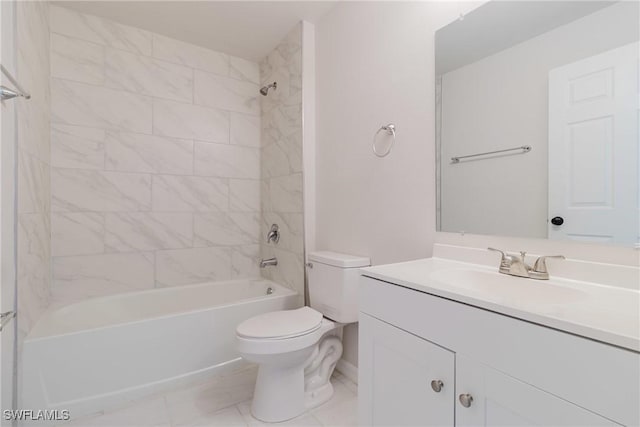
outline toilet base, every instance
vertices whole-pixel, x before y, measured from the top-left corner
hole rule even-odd
[[[264,422],[280,422],[289,420],[301,415],[307,411],[317,407],[330,400],[334,393],[333,385],[329,382],[323,386],[313,391],[301,393],[297,387],[299,380],[295,374],[290,376],[284,375],[280,371],[278,382],[278,387],[292,387],[288,389],[297,391],[294,393],[283,393],[276,396],[266,395],[256,389],[252,403],[251,410],[252,416],[257,419]]]
[[[251,409],[252,414],[256,419],[266,422],[280,422],[294,418],[302,413],[306,410],[303,391],[304,385],[304,372],[302,366],[295,366],[288,369],[282,369],[282,367],[274,367],[262,365],[259,368]]]
[[[336,364],[342,353],[342,344],[338,337],[331,335],[326,335],[315,346],[287,354],[285,358],[278,358],[278,363],[260,363],[251,409],[252,414],[256,419],[266,422],[281,422],[297,417],[305,412],[326,402],[332,397],[334,391],[330,379]]]
[[[330,381],[324,385],[316,390],[310,391],[305,391],[305,410],[309,410],[319,406],[326,402],[330,400],[332,396],[334,391],[333,386]]]

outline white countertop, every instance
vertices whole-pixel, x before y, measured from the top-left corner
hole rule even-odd
[[[496,269],[480,265],[439,258],[429,258],[420,260],[365,268],[361,270],[363,275],[499,313],[631,350],[640,353],[640,292],[636,290],[552,277],[548,282],[499,274]],[[495,280],[497,288],[454,285],[451,280],[442,280],[446,275],[463,277],[478,272],[484,279]]]

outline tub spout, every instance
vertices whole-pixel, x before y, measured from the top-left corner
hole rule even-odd
[[[267,259],[262,259],[260,262],[260,268],[264,268],[268,266],[277,266],[278,262],[276,258],[274,256],[273,258]]]

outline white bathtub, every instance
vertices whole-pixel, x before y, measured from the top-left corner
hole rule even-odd
[[[269,311],[296,308],[298,304],[298,295],[293,291],[267,280],[258,279],[206,283],[181,287],[157,289],[92,299],[45,313],[24,341],[23,356],[23,409],[69,409],[73,418],[118,405],[128,400],[148,395],[183,384],[198,381],[235,365],[241,361],[235,347],[235,331],[237,324],[250,317]],[[268,287],[274,291],[268,294]]]

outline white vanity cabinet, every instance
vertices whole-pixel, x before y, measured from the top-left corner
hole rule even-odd
[[[456,361],[456,391],[458,392],[455,412],[456,426],[576,426],[617,426],[614,422],[526,383],[504,374],[497,370],[457,354]],[[459,396],[463,394],[473,398],[468,407],[463,406]]]
[[[361,376],[359,380],[359,392],[368,395],[359,402],[364,403],[367,410],[361,411],[361,425],[412,426],[445,426],[454,424],[454,388],[455,354],[450,351],[363,313],[359,319],[360,354],[359,365],[360,372],[367,372],[367,376]]]
[[[359,414],[361,425],[516,426],[530,425],[549,426],[640,425],[640,357],[638,353],[525,321],[363,275],[360,300],[359,367]],[[442,382],[442,387],[438,393],[430,386],[433,380]]]

